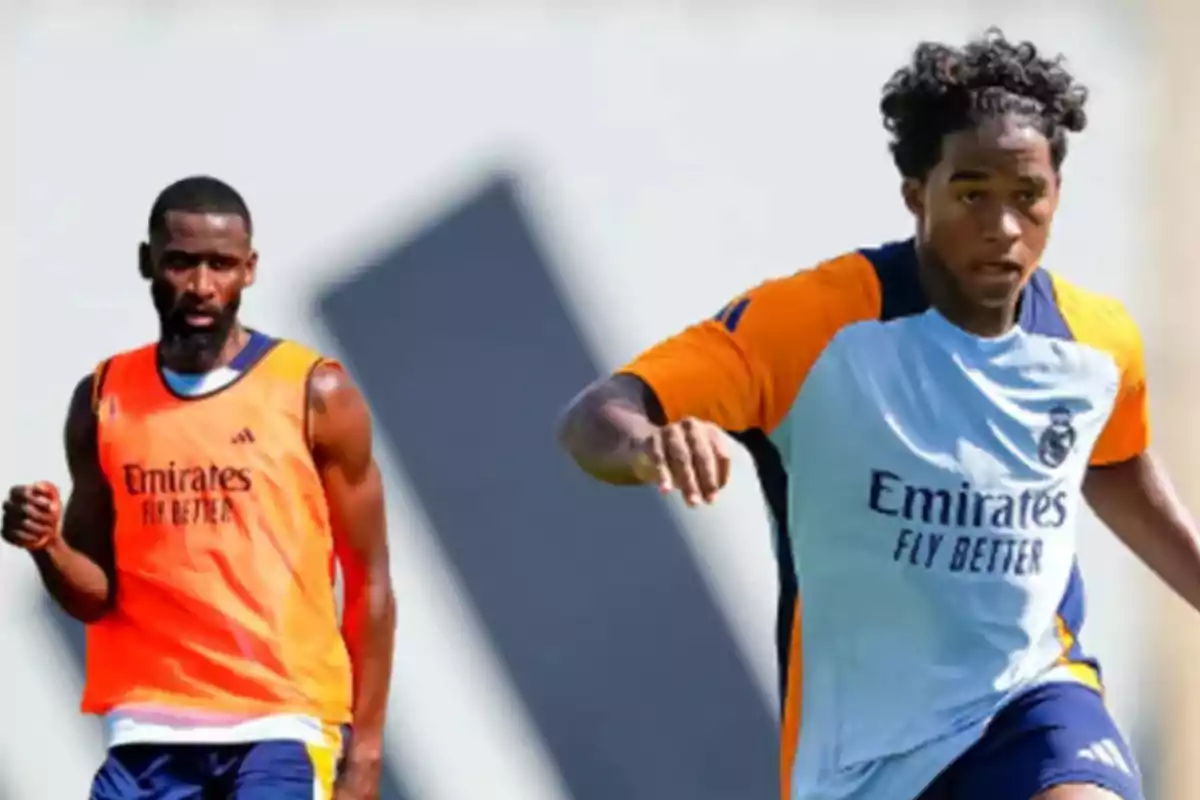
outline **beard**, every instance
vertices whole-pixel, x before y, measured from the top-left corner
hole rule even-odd
[[[215,308],[190,300],[187,295],[178,296],[166,282],[152,281],[151,286],[152,299],[160,321],[160,349],[166,360],[180,372],[204,372],[215,366],[236,324],[240,302],[240,295],[233,297],[224,307]],[[203,328],[187,323],[186,316],[197,313],[212,314],[212,324]]]

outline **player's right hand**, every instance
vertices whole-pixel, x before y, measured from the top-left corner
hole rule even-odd
[[[40,482],[30,485],[13,486],[3,505],[2,524],[2,536],[5,541],[13,545],[30,551],[43,549],[60,535],[61,503],[57,486],[48,482]]]
[[[693,418],[686,418],[677,422],[662,426],[640,443],[641,459],[637,471],[645,483],[655,483],[662,493],[679,490],[689,506],[711,503],[728,482],[731,464],[724,432],[712,423]]]

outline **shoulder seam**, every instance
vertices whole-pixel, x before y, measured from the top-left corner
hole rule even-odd
[[[878,319],[882,313],[882,288],[872,261],[859,250],[847,252],[821,263],[811,271],[830,270],[825,274],[836,275],[839,289],[853,288],[864,293],[867,307],[871,308],[871,312],[864,314],[847,314],[840,324],[830,333],[831,337],[844,328],[854,324]]]
[[[152,353],[157,346],[156,344],[148,344],[120,352],[110,356],[102,361],[93,369],[91,381],[91,406],[94,411],[98,410],[100,402],[103,398],[103,391],[112,372],[114,364],[145,354],[149,351]]]
[[[1142,345],[1140,329],[1124,302],[1117,297],[1082,288],[1050,272],[1051,284],[1059,311],[1077,343],[1105,353],[1116,361],[1118,368],[1123,371],[1129,367],[1131,362],[1139,358]]]
[[[1125,303],[1117,296],[1089,289],[1079,285],[1051,270],[1045,269],[1046,274],[1051,278],[1050,282],[1055,294],[1055,300],[1059,298],[1061,288],[1073,293],[1081,300],[1092,303],[1107,310],[1119,313],[1125,316],[1130,316]]]
[[[304,382],[302,418],[303,434],[306,446],[310,453],[313,451],[312,403],[313,397],[312,380],[317,369],[324,363],[325,359],[318,356],[309,366],[305,374]]]
[[[94,370],[91,377],[91,407],[94,412],[98,410],[100,402],[103,396],[103,390],[109,371],[112,362],[112,358],[108,358],[101,362]]]

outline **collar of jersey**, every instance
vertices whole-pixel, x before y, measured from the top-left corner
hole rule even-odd
[[[1018,320],[1007,331],[997,336],[987,337],[978,335],[968,331],[949,320],[939,311],[931,306],[922,316],[940,339],[953,343],[958,348],[969,348],[984,353],[991,354],[1006,351],[1021,339],[1024,334]]]

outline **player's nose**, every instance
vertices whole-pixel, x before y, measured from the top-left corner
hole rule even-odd
[[[187,293],[206,299],[212,297],[215,293],[215,283],[213,271],[209,268],[207,264],[201,263],[189,272],[185,289]]]
[[[986,215],[982,222],[982,234],[985,241],[989,244],[1005,250],[1021,238],[1021,224],[1017,213],[1011,209],[999,208],[994,213]]]
[[[1008,240],[1015,241],[1020,237],[1022,228],[1019,215],[1015,210],[1005,209],[1000,218],[1000,226],[1001,236]]]

